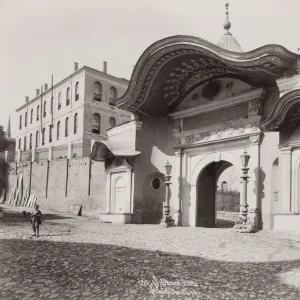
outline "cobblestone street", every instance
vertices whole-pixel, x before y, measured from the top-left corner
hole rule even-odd
[[[0,260],[1,264],[0,275],[0,299],[6,300],[17,299],[189,299],[300,299],[300,249],[277,243],[272,243],[271,238],[260,234],[238,234],[229,229],[181,228],[161,228],[155,225],[121,225],[100,223],[96,220],[81,217],[53,216],[48,216],[42,225],[39,239],[31,236],[32,232],[28,220],[20,218],[0,219]]]

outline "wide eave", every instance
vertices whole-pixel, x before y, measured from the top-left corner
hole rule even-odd
[[[116,105],[121,108],[150,115],[163,117],[175,111],[186,96],[193,90],[200,85],[214,78],[228,77],[240,79],[254,87],[265,87],[275,85],[278,78],[296,73],[298,69],[298,64],[300,56],[289,51],[284,47],[277,45],[267,45],[249,52],[240,53],[228,51],[204,40],[199,38],[188,36],[173,36],[156,42],[146,49],[139,59],[135,67],[126,93],[116,101]]]

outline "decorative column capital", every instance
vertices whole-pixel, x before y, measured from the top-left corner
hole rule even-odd
[[[260,145],[262,142],[263,138],[263,134],[261,132],[260,134],[254,135],[252,135],[249,137],[250,141],[250,146]]]
[[[182,154],[182,150],[180,147],[179,149],[175,149],[174,156],[176,157],[180,157]]]

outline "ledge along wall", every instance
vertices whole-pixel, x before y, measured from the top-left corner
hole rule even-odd
[[[9,186],[6,196],[6,202],[8,200],[10,193],[15,186],[16,181],[20,179],[22,173],[23,175],[23,183],[20,189],[19,196],[24,195],[26,186],[30,194],[37,197],[37,202],[40,206],[41,210],[50,210],[58,212],[67,212],[70,205],[82,205],[82,215],[95,217],[101,212],[105,213],[106,193],[106,179],[104,163],[100,162],[92,161],[88,158],[74,158],[70,159],[47,160],[36,162],[19,162],[10,163]]]

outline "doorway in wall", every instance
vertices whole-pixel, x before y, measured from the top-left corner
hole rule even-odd
[[[199,174],[197,182],[197,227],[207,227],[214,228],[212,227],[230,228],[234,226],[234,221],[238,218],[240,206],[240,194],[239,190],[240,184],[240,179],[236,168],[232,164],[227,161],[221,161],[217,162],[213,162],[207,165]]]

